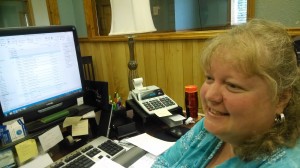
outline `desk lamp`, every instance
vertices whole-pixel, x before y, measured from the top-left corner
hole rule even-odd
[[[126,35],[128,38],[128,43],[130,55],[130,59],[128,63],[129,73],[128,77],[129,91],[131,91],[134,89],[133,84],[133,79],[138,78],[137,67],[138,65],[134,57],[134,40],[135,34],[150,32],[156,31],[156,27],[155,29],[151,15],[150,4],[149,0],[110,0],[111,4],[112,17],[111,28],[109,35]]]

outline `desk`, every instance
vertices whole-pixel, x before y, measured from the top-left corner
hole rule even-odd
[[[142,131],[138,133],[142,133],[144,132],[149,134],[157,138],[163,139],[164,140],[175,141],[177,140],[173,137],[165,133],[168,128],[165,123],[164,123],[160,120],[154,120],[156,119],[149,121],[144,126],[146,127],[143,127],[143,131]],[[61,143],[52,148],[48,152],[51,158],[55,161],[63,157],[68,154],[77,149],[83,145],[84,145],[88,142],[85,142],[81,144],[72,148],[69,148]],[[186,131],[194,125],[192,124],[188,125],[182,125],[183,129],[187,130]],[[95,137],[89,137],[88,141],[92,141]],[[202,119],[201,118],[201,116],[199,116],[198,120]]]
[[[165,140],[172,141],[176,141],[176,138],[173,137],[167,134],[166,131],[168,128],[162,121],[158,120],[153,120],[151,123],[150,121],[144,126],[147,126],[143,128],[143,131],[138,132],[140,133],[144,133],[144,132],[155,137]],[[60,144],[61,145],[57,145],[54,147],[49,151],[49,154],[53,160],[54,161],[55,161],[63,157],[64,156],[80,147],[81,146],[79,146],[72,148],[67,148],[64,145]],[[182,125],[182,127],[187,128],[186,130],[190,129],[195,124],[190,124],[188,125]],[[198,121],[203,117],[199,116],[197,117],[199,118],[195,121]],[[93,138],[90,138],[89,141],[93,140]]]
[[[136,100],[131,99],[126,101],[126,109],[129,110],[133,110],[134,114],[134,116],[133,120],[137,123],[138,127],[141,131],[142,130],[147,127],[148,123],[150,123],[154,121],[156,121],[160,122],[161,120],[155,115],[150,115],[143,110],[135,101]],[[184,115],[183,112],[182,107],[179,106],[175,108],[168,111],[171,112],[173,114],[177,114]]]
[[[170,128],[155,115],[150,115],[145,112],[144,111],[133,99],[126,101],[126,106],[127,110],[133,110],[134,114],[133,120],[136,122],[137,127],[138,131],[142,133],[144,132],[149,134],[157,138],[168,141],[175,141],[178,139],[166,133],[168,130]],[[179,114],[185,116],[183,112],[182,107],[178,106],[179,107],[168,111],[170,111],[173,114]],[[185,132],[189,130],[194,124],[184,125],[184,124],[180,126],[182,131]],[[200,120],[203,117],[199,116],[196,122]]]

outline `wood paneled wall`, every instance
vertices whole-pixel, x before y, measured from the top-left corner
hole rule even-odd
[[[178,104],[184,108],[184,85],[196,84],[200,88],[204,78],[199,62],[200,54],[205,42],[202,38],[197,40],[164,40],[142,41],[135,41],[135,57],[138,63],[138,75],[144,79],[143,86],[152,85],[156,85],[163,89],[165,93],[175,100]],[[112,95],[116,90],[121,95],[123,100],[126,100],[129,92],[128,81],[128,71],[127,64],[129,60],[129,53],[127,41],[110,42],[96,41],[98,42],[81,41],[80,44],[82,55],[92,55],[95,69],[96,80],[103,81],[107,81],[109,84],[109,93]]]
[[[198,86],[198,92],[204,80],[204,76],[199,62],[200,56],[207,39],[209,39],[224,31],[203,31],[183,33],[178,33],[152,34],[152,36],[143,36],[141,34],[135,43],[135,57],[138,63],[138,75],[144,79],[143,86],[156,85],[164,90],[164,92],[176,101],[181,106],[185,109],[184,102],[184,86],[193,84]],[[112,37],[103,37],[100,39],[80,39],[81,55],[92,55],[95,69],[96,80],[103,81],[107,81],[109,85],[109,94],[111,95],[115,92],[119,93],[124,101],[127,99],[129,91],[128,80],[128,69],[127,64],[129,60],[129,49],[126,38]],[[295,29],[289,29],[288,31],[291,36],[300,36],[300,28]],[[199,107],[201,112],[200,99],[199,101]]]

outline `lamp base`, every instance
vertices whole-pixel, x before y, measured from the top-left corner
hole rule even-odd
[[[128,40],[128,44],[130,53],[130,59],[128,63],[129,73],[128,77],[129,91],[132,91],[134,88],[133,83],[133,79],[137,78],[138,76],[137,69],[138,65],[134,58],[134,40],[132,36],[129,36]]]

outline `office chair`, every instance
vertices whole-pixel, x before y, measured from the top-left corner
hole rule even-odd
[[[98,81],[95,80],[95,76],[92,58],[92,56],[82,56],[82,61],[84,77],[85,93],[83,97],[85,105],[89,105],[95,107],[99,107],[104,105],[100,104],[104,102],[108,102],[108,88],[107,83]]]
[[[95,107],[96,105],[97,92],[96,91],[96,84],[94,70],[92,59],[92,56],[82,56],[82,61],[84,77],[85,93],[83,97],[84,99],[85,104],[90,105]]]
[[[92,56],[82,56],[82,60],[84,75],[85,80],[94,81],[95,81],[94,66],[93,68]]]
[[[98,137],[96,136],[102,135],[106,136],[108,132],[104,132],[110,130],[107,130],[109,125],[108,124],[109,119],[106,117],[111,117],[111,112],[110,114],[109,107],[112,107],[107,103],[109,102],[108,89],[108,82],[106,82],[96,81],[95,76],[93,63],[92,58],[92,56],[82,56],[82,61],[84,77],[85,92],[83,97],[84,103],[85,105],[89,105],[90,106],[95,107],[95,112],[101,109],[101,114],[99,126],[96,121],[96,120],[89,119],[90,129],[91,127],[92,136]],[[105,120],[105,122],[102,121]]]

